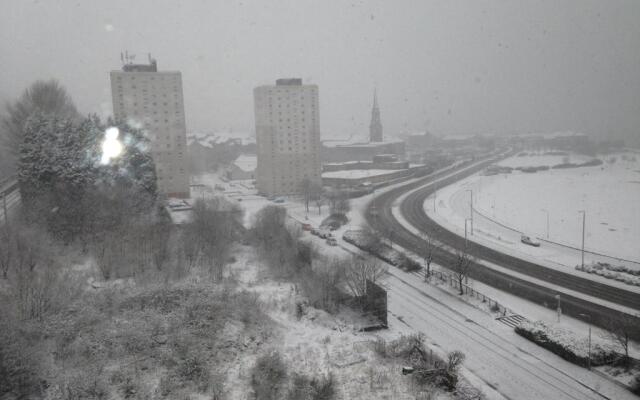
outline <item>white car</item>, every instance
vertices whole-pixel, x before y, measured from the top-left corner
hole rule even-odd
[[[528,245],[535,247],[540,247],[541,243],[538,241],[531,239],[529,236],[523,235],[521,237],[521,242]]]

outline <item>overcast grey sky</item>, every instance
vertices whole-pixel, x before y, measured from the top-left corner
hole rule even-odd
[[[120,52],[127,49],[142,61],[150,51],[162,70],[182,70],[188,130],[253,130],[253,87],[284,77],[298,77],[320,86],[321,130],[324,137],[364,136],[368,129],[373,88],[377,85],[385,135],[428,130],[437,134],[532,132],[566,130],[631,137],[640,135],[640,0],[465,1],[384,1],[292,0],[192,1],[124,0],[42,1],[2,0],[0,14],[0,99],[11,100],[35,79],[57,78],[70,92],[82,112],[112,113],[108,70],[120,68]]]

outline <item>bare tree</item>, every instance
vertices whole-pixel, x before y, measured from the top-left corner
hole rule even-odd
[[[623,349],[625,355],[624,362],[627,369],[630,365],[629,348],[629,344],[630,338],[634,331],[638,329],[638,324],[637,322],[638,316],[626,315],[615,316],[610,318],[607,324],[609,328],[608,334],[611,340]]]
[[[439,243],[435,240],[434,236],[426,232],[422,233],[422,237],[424,244],[424,257],[425,273],[424,280],[427,281],[430,277],[431,271],[430,267],[434,257],[435,253],[440,247]]]
[[[315,204],[318,209],[318,215],[321,215],[321,208],[324,203],[324,191],[322,185],[317,183],[313,183],[311,187],[311,198],[314,202]]]
[[[339,191],[335,202],[332,208],[331,212],[334,214],[347,214],[350,210],[350,204],[347,195],[344,191]]]
[[[360,298],[366,294],[366,281],[368,280],[375,283],[388,272],[387,266],[377,262],[367,262],[353,258],[342,263],[344,271],[344,280],[346,285],[354,296]]]
[[[452,267],[453,272],[459,287],[460,295],[464,295],[463,286],[464,281],[468,278],[470,272],[470,268],[472,263],[472,259],[470,255],[463,251],[457,251],[456,255],[456,259]]]
[[[241,216],[235,207],[230,205],[219,199],[211,199],[206,201],[198,200],[193,208],[193,221],[184,226],[184,234],[180,237],[183,241],[182,248],[190,264],[199,261],[202,266],[208,268],[213,279],[218,280],[222,279],[232,243],[237,239],[241,226],[238,220]],[[188,242],[193,240],[193,245]]]
[[[329,261],[325,259],[315,259],[310,269],[306,269],[299,276],[300,282],[307,297],[312,305],[328,312],[333,312],[337,310],[338,306],[338,288],[342,280],[341,271],[341,264],[336,261]]]
[[[309,210],[309,205],[312,200],[317,203],[318,199],[322,197],[322,186],[308,178],[309,177],[305,177],[300,184],[300,189],[304,197],[305,205],[305,209],[308,214]]]
[[[149,226],[148,234],[149,240],[149,245],[154,265],[157,270],[162,270],[165,263],[169,260],[170,256],[169,249],[170,225],[158,222],[155,222]]]
[[[310,201],[312,198],[312,184],[311,180],[307,177],[306,177],[301,181],[300,185],[300,189],[304,197],[305,205],[305,209],[308,214],[309,211],[309,205]]]

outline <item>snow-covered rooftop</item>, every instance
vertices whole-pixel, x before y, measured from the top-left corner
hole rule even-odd
[[[328,147],[377,147],[390,144],[395,144],[403,142],[402,140],[398,139],[388,139],[381,142],[355,142],[351,143],[344,141],[334,141],[328,140],[322,141],[323,146]]]
[[[257,167],[257,156],[252,154],[242,154],[234,161],[234,165],[235,165],[241,170],[247,172],[255,171]]]
[[[208,147],[212,147],[217,144],[225,143],[231,141],[236,141],[243,145],[255,143],[255,136],[253,133],[245,132],[215,132],[211,133],[201,132],[192,132],[187,135],[187,144],[190,145],[195,142],[197,142],[203,146]]]

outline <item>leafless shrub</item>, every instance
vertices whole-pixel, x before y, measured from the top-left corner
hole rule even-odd
[[[256,400],[265,400],[280,399],[283,389],[284,384],[287,378],[287,369],[279,353],[274,351],[258,358],[251,371],[251,384]]]
[[[320,259],[315,259],[311,268],[305,268],[299,273],[297,278],[300,282],[304,292],[312,306],[319,308],[331,313],[337,311],[339,304],[339,297],[338,288],[342,281],[342,275],[339,262]]]
[[[38,393],[40,389],[40,384],[39,380],[40,374],[39,364],[41,363],[39,356],[41,353],[32,340],[30,335],[25,334],[19,321],[11,320],[5,315],[2,315],[2,323],[0,323],[0,398],[9,393],[13,393],[14,395],[23,396],[34,393]]]
[[[630,339],[634,331],[638,329],[638,316],[626,315],[621,315],[610,318],[607,324],[609,330],[608,335],[611,340],[621,348],[624,353],[624,359],[623,361],[626,368],[630,367],[629,347]]]
[[[184,226],[184,232],[182,236],[182,251],[189,265],[193,266],[197,265],[207,269],[215,281],[220,281],[223,277],[231,249],[231,245],[237,240],[242,229],[240,222],[241,215],[236,206],[229,206],[219,200],[214,199],[207,201],[199,201],[194,205],[192,222]]]
[[[335,382],[332,374],[325,376],[321,376],[318,378],[311,378],[301,374],[296,373],[293,377],[292,382],[292,386],[287,396],[287,400],[330,400],[335,398],[336,391],[335,386]]]

